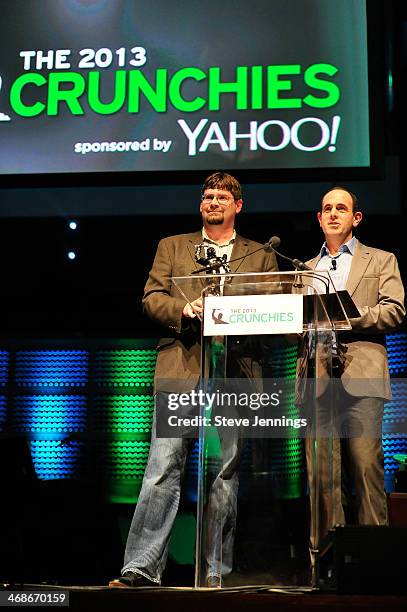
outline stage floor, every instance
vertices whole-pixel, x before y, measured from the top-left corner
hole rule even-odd
[[[236,612],[246,610],[248,606],[255,606],[258,611],[265,610],[295,612],[313,610],[319,611],[354,610],[362,610],[370,612],[407,612],[407,596],[383,595],[350,595],[324,594],[314,591],[309,587],[271,587],[267,585],[261,586],[218,589],[196,589],[184,587],[169,587],[157,588],[151,587],[114,589],[104,586],[50,586],[30,584],[23,587],[16,585],[10,590],[33,592],[44,591],[69,592],[69,610],[113,611],[118,610],[163,612],[164,608],[174,610],[198,612],[224,612],[226,606]]]

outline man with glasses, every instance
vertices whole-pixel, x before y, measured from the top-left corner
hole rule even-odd
[[[200,317],[203,311],[202,299],[199,295],[191,302],[187,304],[171,281],[171,277],[185,276],[201,267],[196,260],[196,245],[203,244],[206,251],[210,247],[214,249],[218,257],[226,256],[226,261],[233,260],[230,265],[231,273],[277,271],[277,266],[274,254],[261,249],[262,244],[240,237],[235,230],[235,220],[243,205],[241,185],[232,175],[222,172],[216,172],[208,177],[203,185],[200,209],[203,226],[198,232],[167,237],[160,241],[144,292],[143,301],[144,309],[148,316],[167,330],[167,336],[159,341],[155,378],[156,411],[161,398],[168,389],[162,387],[168,379],[188,381],[190,390],[198,385],[200,374]],[[167,557],[169,540],[179,504],[181,479],[191,441],[183,438],[158,438],[156,430],[156,420],[154,416],[150,452],[142,487],[129,532],[121,577],[111,582],[110,586],[119,587],[156,586],[160,584]],[[222,552],[222,571],[213,568],[208,560],[207,586],[220,586],[220,574],[231,572],[231,564],[235,518],[231,516],[222,534],[227,543]],[[236,456],[230,460],[230,514],[236,513]],[[259,364],[250,356],[245,359],[245,376],[259,375]],[[214,558],[213,552],[208,551],[207,559]]]

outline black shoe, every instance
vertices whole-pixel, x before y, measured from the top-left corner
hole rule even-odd
[[[142,575],[132,571],[128,570],[120,577],[109,582],[109,587],[114,588],[130,588],[137,587],[154,586],[156,587],[160,585],[155,582],[148,579]]]
[[[221,580],[219,576],[213,575],[208,575],[206,579],[206,587],[209,588],[221,588]]]

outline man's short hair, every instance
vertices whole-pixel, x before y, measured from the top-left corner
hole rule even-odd
[[[356,195],[347,188],[343,186],[339,185],[334,185],[323,195],[321,201],[321,206],[323,200],[327,194],[334,190],[340,190],[344,191],[349,194],[352,200],[352,213],[355,214],[358,210],[358,199]]]
[[[239,182],[236,178],[229,174],[224,172],[219,171],[212,174],[205,179],[202,189],[202,195],[208,189],[222,189],[231,192],[235,200],[242,199],[242,188]]]

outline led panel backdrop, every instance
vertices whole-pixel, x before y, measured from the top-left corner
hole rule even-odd
[[[239,0],[152,0],[17,0],[1,3],[0,40],[0,174],[210,170],[214,168],[263,169],[362,167],[370,166],[366,4],[364,0]]]

